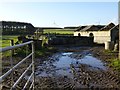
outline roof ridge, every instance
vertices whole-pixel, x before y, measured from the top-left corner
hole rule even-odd
[[[111,23],[110,23],[104,27],[100,29],[101,32],[102,30],[106,30],[107,28],[110,30],[111,28],[113,28],[113,27],[116,26],[114,23],[111,22]],[[114,25],[114,26],[113,26]],[[110,28],[110,29],[109,29]]]
[[[115,28],[118,28],[116,27],[120,24],[116,25],[109,30],[111,30]]]

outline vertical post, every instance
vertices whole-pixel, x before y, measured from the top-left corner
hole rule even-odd
[[[119,0],[118,5],[118,18],[119,30],[119,60],[120,58],[120,0]]]
[[[35,86],[35,67],[34,63],[35,65],[34,60],[34,50],[35,52],[34,47],[34,42],[32,42],[32,54],[33,52],[32,57],[32,72],[34,73],[33,76],[33,90],[34,90]]]
[[[10,50],[11,54],[10,59],[11,64],[11,68],[13,68],[13,60],[14,50]],[[12,70],[11,77],[11,87],[14,83],[14,82],[13,78],[14,80],[13,75],[14,72]],[[12,41],[10,42],[11,46],[14,46],[14,40],[10,40]]]
[[[0,77],[2,74],[2,52],[0,52]],[[0,40],[2,41],[2,33],[3,29],[2,22],[0,24]],[[2,47],[2,43],[1,41],[0,43],[0,47]]]
[[[14,40],[11,40],[11,46],[15,45],[14,44]]]
[[[14,46],[14,40],[11,40],[11,46]],[[12,55],[14,55],[14,50],[12,50]]]
[[[10,50],[11,54],[10,58],[11,68],[12,70],[13,66],[13,52],[14,51]],[[11,76],[11,87],[14,83],[14,80],[13,75],[14,71],[12,71]]]
[[[0,77],[2,74],[2,52],[0,52]],[[0,26],[0,40],[2,41],[2,36],[3,26],[1,21]],[[1,86],[2,88],[2,83],[0,83],[0,89],[2,89]],[[2,47],[2,43],[1,41],[0,43],[0,47]]]

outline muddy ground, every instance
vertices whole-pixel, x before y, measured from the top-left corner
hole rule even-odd
[[[56,53],[51,56],[47,56],[35,59],[36,65],[35,69],[36,71],[35,76],[36,74],[35,83],[35,90],[48,89],[48,90],[53,89],[90,89],[92,90],[97,89],[95,90],[102,89],[115,89],[120,90],[119,88],[120,86],[120,78],[119,74],[110,67],[106,66],[109,62],[107,60],[113,57],[117,57],[117,53],[115,53],[112,55],[105,55],[103,51],[104,51],[104,47],[55,47],[57,48],[59,52]],[[3,84],[5,87],[6,88],[2,90],[8,90],[10,89],[10,85],[11,79],[8,78],[8,82]],[[21,84],[17,86],[17,90],[21,90],[21,87],[25,84],[23,83],[27,81],[25,80],[24,80],[19,83]],[[21,71],[17,71],[14,73],[15,77],[14,77],[17,81],[17,76],[19,76]],[[97,64],[91,63],[93,59]],[[85,61],[87,60],[88,57],[89,59],[89,61]],[[21,70],[23,71],[23,69],[21,66]],[[61,61],[63,62],[60,62]]]
[[[88,64],[80,63],[77,61],[74,62],[76,63],[72,63],[69,65],[70,69],[64,69],[64,75],[62,71],[62,74],[56,71],[53,76],[52,74],[51,76],[51,72],[53,72],[53,69],[54,65],[48,66],[50,65],[44,67],[44,70],[43,67],[36,69],[37,71],[35,72],[40,72],[36,74],[36,90],[41,89],[76,89],[92,89],[90,90],[97,89],[117,89],[119,90],[120,84],[120,78],[118,74],[109,67],[107,65],[107,59],[112,58],[113,56],[109,55],[104,55],[103,51],[104,49],[104,47],[81,47],[83,48],[75,47],[77,48],[73,47],[72,48],[70,47],[60,47],[58,48],[60,52],[73,52],[76,54],[71,54],[67,57],[70,57],[74,59],[78,59],[79,60],[85,57],[89,54],[91,55],[88,55],[99,59],[104,65],[105,69],[100,68],[98,67],[94,67]],[[48,58],[45,60],[49,60],[47,62],[51,61],[53,60],[52,64],[55,60],[54,58]],[[47,72],[47,76],[46,74],[41,75],[45,70]],[[117,54],[114,54],[114,56],[115,57],[117,57]],[[38,61],[42,64],[42,63],[39,59]],[[67,72],[69,72],[69,74],[65,74]],[[57,75],[55,74],[58,73]],[[42,61],[44,61],[43,59]],[[49,70],[46,70],[47,69]]]

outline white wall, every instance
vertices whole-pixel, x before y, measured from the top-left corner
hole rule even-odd
[[[93,33],[94,37],[94,42],[99,43],[105,43],[107,41],[111,41],[110,31],[84,31],[86,32],[81,31],[81,32],[74,32],[74,36],[78,36],[78,33],[80,33],[81,36],[89,36],[90,33]]]

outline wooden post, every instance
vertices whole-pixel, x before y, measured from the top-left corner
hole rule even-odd
[[[14,44],[14,40],[11,40],[11,46],[15,45]]]
[[[119,56],[118,54],[120,60],[120,0],[119,0],[118,5],[118,18],[119,30]]]
[[[14,46],[14,40],[11,40],[11,46]],[[12,55],[14,55],[14,50],[12,50]]]

